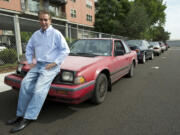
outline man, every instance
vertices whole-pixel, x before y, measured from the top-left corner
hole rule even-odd
[[[60,66],[61,64],[69,53],[70,52],[67,44],[66,41],[60,32],[52,27],[51,24],[51,17],[49,12],[45,11],[40,11],[38,17],[39,15],[40,26],[41,24],[41,29],[35,32],[32,36],[28,42],[26,49],[26,57],[28,64],[31,68],[31,69],[27,74],[23,80],[21,84],[21,87],[19,95],[17,110],[15,119],[9,120],[7,122],[8,125],[10,125],[18,123],[17,127],[11,129],[10,132],[13,133],[21,130],[25,128],[32,121],[37,119],[44,102],[48,93],[51,84],[53,80],[60,70]],[[33,60],[33,58],[34,56],[37,62],[36,64]]]

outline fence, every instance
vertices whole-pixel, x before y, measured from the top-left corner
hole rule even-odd
[[[8,15],[0,13],[0,66],[7,64],[13,64],[18,62],[25,51],[26,45],[27,42],[33,32],[40,28],[39,21],[37,20],[37,16],[33,17],[36,19],[30,19],[22,17],[17,17],[12,15]],[[70,42],[77,39],[88,38],[119,38],[124,39],[125,37],[114,35],[103,33],[87,30],[81,28],[75,27],[73,27],[69,25],[61,24],[57,24],[57,20],[56,23],[52,23],[53,27],[54,27],[60,31],[69,41]],[[18,39],[17,28],[18,30],[17,22],[19,22],[19,29],[21,33],[20,39]]]

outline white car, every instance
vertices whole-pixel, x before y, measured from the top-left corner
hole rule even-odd
[[[162,50],[160,45],[159,42],[149,42],[149,44],[153,46],[153,50],[154,54],[155,55],[159,56],[160,55]]]
[[[159,43],[161,47],[161,51],[162,53],[167,50],[166,47],[166,45],[162,42],[160,41]]]
[[[5,49],[7,48],[5,46],[1,46],[0,44],[0,51],[4,50]]]

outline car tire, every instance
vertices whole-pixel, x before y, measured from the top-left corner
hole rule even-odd
[[[141,63],[144,64],[145,64],[146,60],[146,57],[144,53]]]
[[[105,74],[100,74],[96,80],[94,91],[93,96],[91,101],[95,104],[100,104],[104,101],[107,94],[108,88],[108,80]]]
[[[154,53],[152,53],[150,59],[151,60],[155,59],[154,58]]]
[[[131,77],[129,78],[133,77],[134,73],[134,64],[132,63],[130,67],[129,72],[128,71],[127,77]]]

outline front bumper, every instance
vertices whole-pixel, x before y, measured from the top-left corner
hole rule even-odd
[[[52,83],[50,89],[49,93],[48,94],[48,99],[61,102],[69,103],[74,104],[78,104],[86,100],[92,96],[95,84],[95,80],[92,80],[92,81],[79,85],[74,85],[56,84]],[[10,74],[12,75],[5,76],[4,81],[4,83],[12,87],[20,89],[20,85],[23,78],[22,77],[15,74]]]

